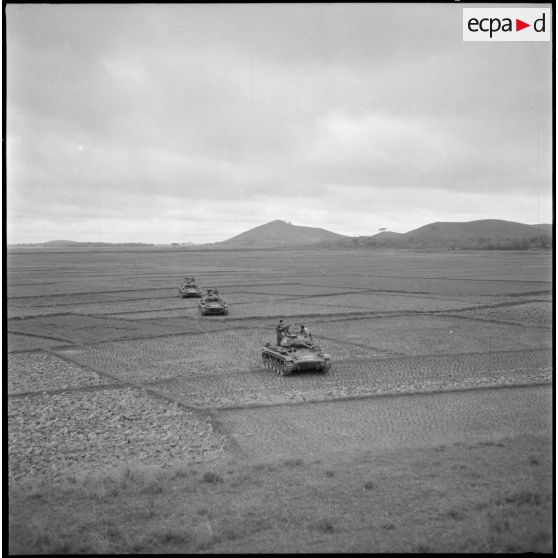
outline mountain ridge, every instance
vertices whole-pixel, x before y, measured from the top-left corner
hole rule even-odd
[[[342,240],[326,244],[330,248],[387,248],[410,249],[444,249],[448,250],[465,249],[527,249],[531,248],[548,249],[552,244],[552,224],[546,224],[530,225],[512,221],[493,219],[478,220],[463,222],[439,222],[431,223],[405,233],[393,233],[386,231],[370,236],[351,237],[347,240]]]
[[[199,244],[191,243],[170,243],[170,247],[179,247],[184,250],[225,249],[281,249],[301,247],[310,247],[330,249],[373,249],[378,248],[401,249],[425,249],[448,250],[477,249],[551,249],[553,242],[553,224],[530,225],[513,221],[494,219],[484,219],[464,222],[433,222],[405,233],[399,233],[385,230],[370,236],[350,236],[339,234],[322,228],[294,225],[284,220],[276,220],[260,225],[220,242]],[[65,240],[53,240],[47,242],[31,244],[14,244],[9,246],[27,248],[77,248],[110,247],[115,249],[166,246],[146,243],[125,242],[121,243],[95,242],[84,242]]]
[[[324,242],[333,241],[350,237],[329,231],[325,229],[305,226],[294,225],[288,222],[281,220],[276,220],[255,227],[228,239],[224,241],[213,243],[213,246],[231,248],[235,247],[240,248],[265,247],[285,247],[307,245],[314,245]]]

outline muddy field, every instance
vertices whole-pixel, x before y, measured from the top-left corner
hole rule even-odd
[[[522,394],[526,387],[552,384],[552,283],[550,254],[501,252],[433,253],[348,251],[274,251],[202,252],[173,250],[87,251],[20,251],[7,252],[9,476],[13,481],[38,476],[56,477],[69,471],[93,472],[127,463],[167,466],[173,463],[209,463],[238,454],[253,456],[344,451],[375,447],[366,433],[392,414],[402,417],[412,394],[435,394],[420,404],[431,414],[463,405],[466,417],[480,407],[494,405],[468,389],[509,387],[501,405],[514,408],[512,393]],[[333,357],[333,368],[326,376],[314,372],[279,378],[262,367],[260,350],[265,341],[273,341],[275,324],[278,318],[307,323],[319,345]],[[195,276],[200,286],[217,286],[230,307],[229,316],[199,317],[196,299],[180,299],[176,290],[185,274]],[[523,421],[507,423],[547,430],[552,416],[546,403],[537,406],[544,411],[530,422],[521,413],[533,403],[525,394],[515,399]],[[388,421],[399,433],[389,432],[389,439],[404,440],[409,421]],[[491,435],[492,425],[477,430],[477,436]],[[441,432],[440,421],[432,420],[431,430]]]

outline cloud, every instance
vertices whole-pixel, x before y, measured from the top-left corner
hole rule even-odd
[[[319,167],[322,180],[335,184],[358,185],[364,187],[402,187],[429,188],[464,192],[505,191],[540,187],[542,182],[550,176],[550,157],[546,157],[544,166],[537,159],[537,150],[528,148],[524,141],[519,147],[513,144],[502,150],[489,130],[483,135],[479,132],[474,141],[468,140],[458,127],[449,126],[447,121],[435,121],[421,116],[405,117],[376,112],[361,118],[355,118],[339,113],[330,113],[317,124],[316,140],[309,155],[315,167]],[[546,175],[541,182],[541,166]]]
[[[535,201],[548,213],[551,190],[551,47],[545,43],[463,43],[461,36],[461,7],[453,5],[326,4],[140,5],[8,5],[7,10],[7,214],[11,237],[39,241],[47,234],[78,239],[99,233],[103,238],[182,241],[216,241],[276,218],[357,235],[371,221],[411,223],[418,215],[431,220],[460,220],[464,215],[531,220]]]

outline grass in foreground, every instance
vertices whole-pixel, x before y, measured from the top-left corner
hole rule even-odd
[[[56,485],[33,481],[10,486],[9,554],[260,552],[552,552],[552,452],[549,439],[524,436],[512,439],[388,453],[383,455],[335,456],[314,461],[293,459],[275,463],[230,464],[210,469],[135,470],[125,468],[110,476],[80,480],[71,477]]]

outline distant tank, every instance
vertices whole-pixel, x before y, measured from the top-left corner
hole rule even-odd
[[[185,281],[178,289],[179,295],[181,298],[196,297],[201,297],[202,293],[201,289],[197,287],[195,281],[194,277],[185,277]]]
[[[281,339],[279,344],[275,345],[268,343],[262,348],[262,358],[264,366],[279,375],[285,376],[297,371],[318,371],[326,374],[331,369],[331,356],[323,351],[318,345],[314,344],[312,337],[307,330],[304,334],[302,324],[291,324],[278,329]]]
[[[217,289],[213,288],[208,288],[206,293],[199,302],[199,311],[200,315],[228,315],[229,311],[228,304],[226,304],[219,294]]]
[[[180,298],[198,297],[198,298],[202,296],[202,291],[198,287],[191,285],[183,285],[178,288]]]

